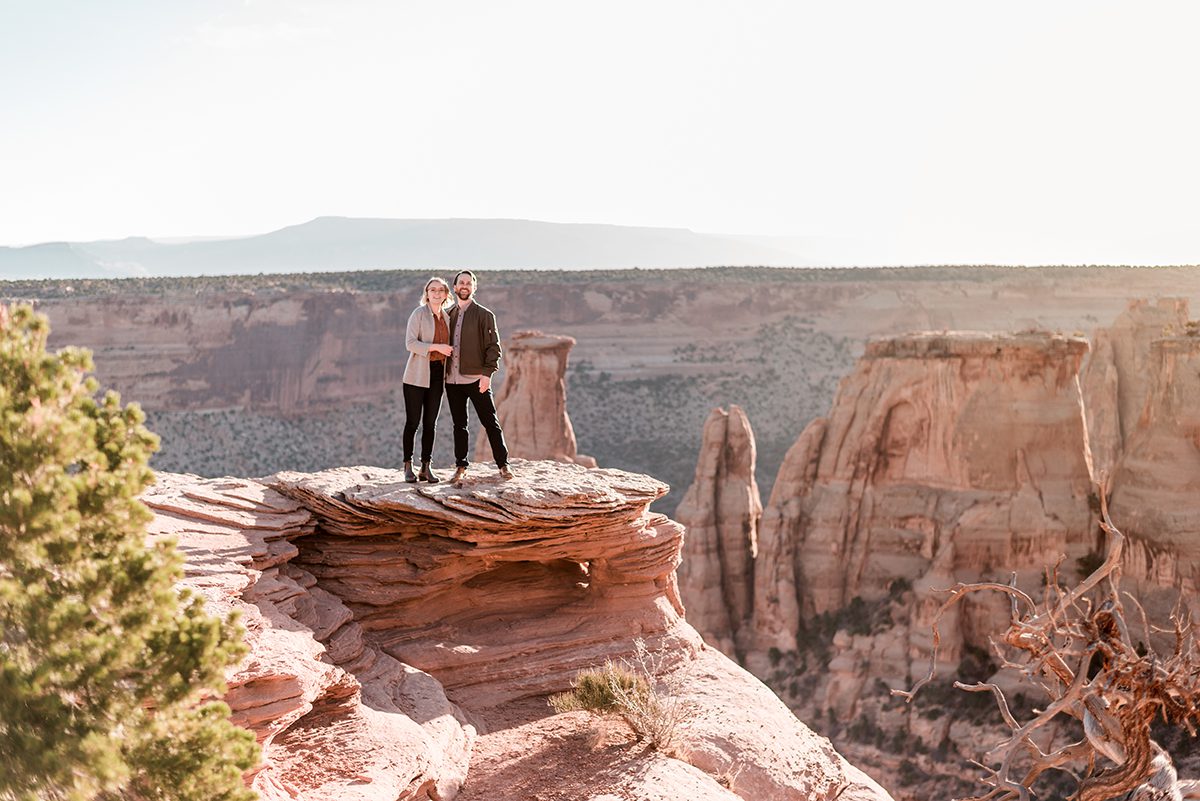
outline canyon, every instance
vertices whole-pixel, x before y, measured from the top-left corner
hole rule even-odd
[[[1200,305],[1200,271],[1193,268],[932,267],[920,268],[836,269],[717,268],[689,270],[560,271],[481,271],[479,300],[497,312],[503,338],[525,329],[576,339],[565,379],[577,449],[607,466],[651,474],[680,490],[691,484],[705,420],[713,408],[738,404],[755,424],[758,484],[769,494],[785,455],[805,426],[829,410],[839,380],[850,372],[870,337],[925,330],[1051,331],[1086,334],[1118,317],[1132,297],[1179,297]],[[311,471],[353,463],[399,467],[404,325],[428,271],[409,271],[157,279],[4,282],[0,297],[33,301],[52,320],[52,346],[78,345],[92,349],[101,382],[142,405],[163,444],[153,463],[156,469],[205,475],[264,475],[284,469]],[[654,504],[669,515],[684,494],[677,490]],[[441,435],[434,465],[449,465],[449,438]]]
[[[957,581],[1010,580],[1040,596],[1048,564],[1069,584],[1094,562],[1100,549],[1095,481],[1108,479],[1113,517],[1130,538],[1122,566],[1124,585],[1157,622],[1182,598],[1195,612],[1200,560],[1196,547],[1200,428],[1194,410],[1200,339],[1187,311],[1200,295],[1200,271],[1187,268],[920,268],[909,270],[718,270],[574,274],[495,273],[480,298],[499,313],[510,355],[496,394],[513,444],[583,476],[592,462],[667,479],[629,499],[647,520],[673,513],[687,529],[677,591],[667,569],[631,608],[614,607],[628,632],[589,653],[629,655],[633,631],[725,677],[738,661],[766,683],[791,710],[905,801],[973,790],[960,766],[991,738],[998,719],[989,699],[930,691],[909,706],[890,696],[925,671],[931,655],[930,627],[945,588]],[[531,782],[505,766],[520,757],[524,738],[553,750],[565,738],[577,743],[583,723],[522,706],[563,684],[579,665],[549,654],[525,675],[511,661],[494,677],[472,660],[482,629],[454,598],[496,597],[504,608],[523,607],[499,587],[535,591],[537,609],[583,610],[568,584],[591,586],[591,560],[578,551],[559,562],[465,582],[424,608],[418,587],[350,589],[383,556],[349,537],[371,536],[398,548],[412,535],[410,515],[428,513],[423,499],[396,500],[387,468],[396,466],[396,382],[404,357],[395,346],[410,304],[396,286],[421,276],[376,274],[205,280],[192,286],[150,281],[8,285],[9,297],[34,297],[51,318],[55,343],[93,346],[101,379],[144,404],[165,442],[155,467],[207,474],[274,475],[245,485],[269,489],[312,514],[304,534],[254,547],[306,546],[275,565],[316,598],[301,605],[356,622],[335,640],[367,643],[345,662],[397,663],[433,675],[440,689],[419,701],[440,710],[435,731],[423,719],[405,736],[425,750],[412,786],[483,799],[504,778]],[[988,641],[1008,621],[1005,602],[966,602],[942,622],[939,675],[1015,687],[998,669]],[[715,792],[705,780],[656,761],[631,768],[679,794]],[[466,511],[503,528],[507,502],[481,484]],[[465,742],[485,743],[475,762],[492,776],[473,787],[458,780]],[[338,699],[355,695],[354,682],[318,671],[289,681],[328,687]],[[565,635],[567,628],[514,620],[518,641]],[[725,753],[694,767],[711,777],[729,776],[735,761]],[[436,547],[404,569],[444,568]],[[550,478],[512,488],[533,497],[562,481]],[[316,642],[333,650],[328,624],[309,619]],[[496,693],[519,712],[499,716],[487,699]],[[624,775],[607,774],[627,792],[650,792]],[[696,754],[712,753],[702,734],[691,742]],[[514,499],[522,525],[537,517]],[[438,624],[443,605],[457,623]],[[376,462],[380,468],[325,468]],[[418,627],[398,635],[397,619]],[[391,693],[396,707],[418,703]]]
[[[897,798],[923,798],[952,786],[967,793],[957,767],[963,759],[982,759],[981,745],[995,741],[996,710],[939,692],[908,707],[890,693],[910,688],[932,666],[943,680],[993,681],[1021,708],[1040,702],[1035,687],[1015,684],[993,642],[1008,626],[1010,611],[1006,596],[975,597],[940,615],[947,588],[962,582],[1011,582],[1034,599],[1082,579],[1098,564],[1104,541],[1098,526],[1099,492],[1107,491],[1112,516],[1128,539],[1121,564],[1124,589],[1149,622],[1169,630],[1146,638],[1166,654],[1175,647],[1168,620],[1179,603],[1194,616],[1200,610],[1197,482],[1200,477],[1200,420],[1195,413],[1200,336],[1183,300],[1135,301],[1112,323],[1086,338],[1046,333],[935,332],[876,338],[839,388],[828,415],[810,422],[789,452],[764,510],[752,481],[753,434],[739,409],[715,413],[706,427],[694,483],[679,510],[699,544],[687,549],[681,582],[694,625],[773,687],[802,718],[834,737],[839,746],[881,776]],[[1174,743],[1190,772],[1199,769],[1191,743]],[[713,604],[733,586],[742,591],[737,601]],[[937,618],[940,634],[935,663],[932,625]]]

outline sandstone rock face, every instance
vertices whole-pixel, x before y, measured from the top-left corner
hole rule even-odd
[[[1092,545],[1086,438],[1077,373],[1088,343],[1081,339],[1038,333],[1007,335],[954,332],[922,334],[872,341],[854,373],[843,381],[829,418],[812,422],[788,454],[763,517],[755,582],[754,651],[795,651],[797,622],[816,614],[845,607],[856,597],[869,601],[885,598],[898,578],[919,585],[931,566],[959,580],[1001,577],[1015,570],[1023,587],[1040,588],[1043,566],[1064,553],[1074,558]],[[985,647],[984,634],[1006,619],[1004,611],[972,607],[957,634],[945,638],[945,658],[956,659],[964,636]]]
[[[159,474],[157,484],[142,497],[156,514],[149,531],[153,537],[173,536],[187,561],[184,585],[203,596],[210,611],[221,615],[240,610],[250,653],[228,676],[226,700],[233,710],[233,722],[255,731],[265,759],[252,784],[264,799],[388,801],[453,797],[465,778],[474,731],[431,676],[387,656],[364,641],[362,631],[340,600],[317,587],[314,577],[291,563],[299,552],[295,542],[313,533],[316,520],[303,506],[256,482],[233,479],[202,480],[197,477]]]
[[[756,449],[753,432],[742,408],[732,405],[728,412],[715,408],[705,424],[695,479],[677,509],[676,516],[686,529],[684,557],[678,572],[682,599],[688,611],[688,620],[704,638],[728,655],[736,655],[735,643],[742,628],[749,623],[753,601],[754,560],[757,549],[757,528],[762,510],[755,474]]]
[[[1180,295],[1200,304],[1200,271],[1193,268],[946,268],[827,270],[733,268],[704,270],[539,272],[490,270],[481,276],[480,300],[497,312],[504,333],[534,328],[576,337],[568,373],[572,420],[580,449],[605,465],[649,473],[682,490],[692,482],[703,423],[713,407],[739,403],[755,424],[759,486],[768,493],[787,450],[810,420],[828,413],[839,379],[851,372],[867,338],[925,329],[1090,330],[1118,316],[1132,296]],[[101,381],[142,404],[163,441],[153,463],[156,469],[205,475],[264,475],[284,469],[311,471],[353,463],[399,467],[403,410],[400,388],[405,363],[404,326],[428,271],[378,271],[357,273],[8,284],[3,293],[35,300],[52,321],[51,346],[79,345],[92,349]],[[655,509],[671,515],[681,492],[660,499]]]
[[[1137,428],[1156,377],[1150,343],[1163,337],[1183,333],[1188,320],[1188,300],[1181,298],[1167,298],[1153,302],[1143,299],[1131,301],[1110,327],[1098,329],[1093,336],[1093,349],[1081,372],[1081,382],[1087,413],[1090,447],[1096,473],[1110,472],[1115,468],[1124,447]]]
[[[1138,594],[1153,619],[1164,620],[1180,591],[1194,610],[1200,610],[1200,501],[1200,339],[1193,326],[1188,332],[1156,339],[1149,348],[1148,371],[1148,395],[1137,425],[1126,440],[1125,451],[1114,476],[1111,514],[1120,529],[1132,539],[1125,554],[1124,577],[1136,584]]]
[[[316,474],[281,473],[260,482],[165,475],[145,499],[155,512],[154,535],[176,535],[188,560],[187,584],[204,593],[214,611],[242,608],[252,653],[230,678],[228,699],[237,721],[257,732],[267,758],[253,785],[268,799],[433,799],[509,797],[521,785],[571,798],[728,799],[831,799],[847,792],[878,801],[891,798],[852,770],[824,739],[813,734],[763,685],[706,645],[683,618],[674,573],[680,556],[682,528],[647,508],[667,487],[645,476],[549,461],[516,461],[516,480],[468,479],[462,486],[405,484],[397,471],[365,467],[341,468]],[[552,715],[544,696],[567,688],[577,670],[635,654],[639,638],[664,655],[654,675],[661,681],[686,673],[679,699],[689,709],[680,726],[681,759],[628,745],[614,754],[583,745],[574,753],[562,735],[591,725],[589,715]],[[579,765],[606,765],[580,779]],[[511,721],[514,708],[527,710],[524,720]],[[721,784],[736,771],[733,788]]]
[[[496,394],[498,418],[505,433],[506,441],[511,456],[524,459],[545,459],[582,464],[587,467],[596,467],[596,461],[590,457],[578,454],[575,435],[566,407],[566,372],[569,354],[576,341],[572,337],[547,335],[539,331],[520,331],[504,344],[505,377]],[[490,447],[485,436],[479,436],[477,444],[477,458],[484,461],[491,458]]]
[[[683,620],[674,574],[681,543],[682,527],[661,515],[648,515],[648,504],[667,491],[666,486],[646,476],[555,463],[514,460],[514,481],[468,477],[462,486],[405,484],[400,472],[369,468],[340,468],[315,474],[279,473],[268,483],[316,513],[321,530],[306,540],[295,564],[315,576],[321,587],[343,601],[371,639],[388,655],[433,674],[457,702],[475,711],[565,687],[580,669],[632,654],[633,631],[650,641],[669,635]]]

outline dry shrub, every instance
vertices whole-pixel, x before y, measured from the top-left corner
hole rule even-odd
[[[582,670],[573,681],[571,690],[551,697],[548,702],[557,712],[586,711],[598,714],[615,714],[627,723],[639,740],[646,740],[659,751],[670,753],[674,750],[678,726],[686,713],[686,704],[678,697],[686,672],[667,673],[664,669],[668,654],[665,649],[653,653],[641,638],[635,640],[635,655],[630,659],[617,662],[608,659],[601,667]]]
[[[1106,557],[1073,589],[1062,588],[1057,567],[1048,578],[1046,598],[1039,603],[1011,583],[976,582],[955,584],[935,618],[930,670],[910,691],[892,691],[910,701],[933,677],[939,638],[937,624],[943,613],[972,592],[1001,592],[1011,599],[1011,625],[993,645],[1004,666],[1017,671],[1029,686],[1039,688],[1049,696],[1049,704],[1018,721],[999,685],[984,682],[956,684],[961,690],[992,693],[1011,734],[985,754],[982,783],[990,789],[968,801],[1030,801],[1037,778],[1049,770],[1065,771],[1077,781],[1075,801],[1176,801],[1200,798],[1200,782],[1180,780],[1168,754],[1150,737],[1151,725],[1156,719],[1194,735],[1200,722],[1200,654],[1186,609],[1178,605],[1167,630],[1152,627],[1134,598],[1120,590],[1121,555],[1125,540],[1108,515],[1106,488],[1099,493],[1101,525],[1107,536]],[[1082,725],[1083,739],[1045,753],[1034,738],[1061,718],[1073,718]],[[1173,644],[1169,652],[1155,652],[1150,643],[1155,633],[1172,634]],[[1133,607],[1138,625],[1132,632],[1126,620],[1126,601]]]

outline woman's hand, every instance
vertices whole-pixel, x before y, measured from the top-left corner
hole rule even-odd
[[[442,354],[448,357],[452,355],[454,349],[448,344],[432,344],[428,347],[430,351]]]

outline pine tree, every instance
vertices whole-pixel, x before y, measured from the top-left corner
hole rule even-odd
[[[72,348],[47,354],[48,321],[27,306],[0,306],[0,801],[89,801],[120,798],[190,801],[247,801],[257,796],[243,786],[242,773],[259,759],[252,733],[229,723],[229,707],[214,698],[224,690],[223,671],[244,653],[236,620],[220,620],[205,614],[200,597],[175,589],[183,563],[170,542],[148,546],[145,537],[150,511],[136,498],[154,479],[146,463],[158,440],[143,427],[144,415],[134,403],[123,407],[113,391],[98,400],[90,353]]]

